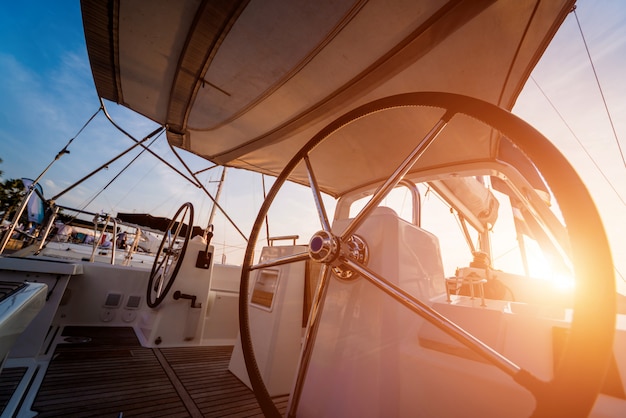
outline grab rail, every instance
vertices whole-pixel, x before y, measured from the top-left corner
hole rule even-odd
[[[98,214],[94,216],[93,224],[94,222],[94,237],[92,253],[89,261],[94,262],[95,258],[95,254],[102,238],[106,232],[106,229],[112,219],[113,224],[113,228],[114,234],[117,230],[117,220],[109,215],[106,215],[106,219],[103,226],[102,231],[100,231],[100,235],[97,235],[98,231],[98,221],[102,219],[103,215]],[[115,265],[115,260],[116,246],[114,240],[112,240],[111,245],[112,250],[111,253],[111,265]],[[94,238],[97,236],[97,239]]]

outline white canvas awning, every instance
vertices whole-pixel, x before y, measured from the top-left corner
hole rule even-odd
[[[352,109],[381,98],[408,92],[439,91],[469,95],[510,110],[533,68],[556,31],[573,6],[574,0],[511,0],[303,1],[257,0],[246,1],[146,0],[97,2],[81,0],[88,52],[99,96],[124,105],[167,127],[169,142],[219,164],[277,175],[294,154],[323,127]],[[334,196],[386,177],[397,166],[398,158],[409,150],[443,113],[437,109],[426,110],[407,107],[375,113],[338,131],[327,145],[322,144],[312,158],[321,188]],[[498,142],[488,129],[468,118],[456,120],[419,161],[417,168],[485,158],[496,158]],[[291,180],[306,182],[304,170],[295,170]]]

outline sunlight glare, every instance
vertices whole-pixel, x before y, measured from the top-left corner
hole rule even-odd
[[[572,293],[575,289],[575,280],[571,271],[565,271],[565,267],[560,268],[553,263],[552,263],[539,251],[533,251],[529,253],[528,262],[530,276],[549,282],[554,291],[555,290],[564,293]]]

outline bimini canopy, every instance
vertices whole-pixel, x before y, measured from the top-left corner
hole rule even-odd
[[[278,175],[288,160],[315,134],[347,111],[378,99],[407,92],[438,91],[468,95],[511,109],[531,70],[573,5],[574,0],[350,0],[252,0],[248,1],[170,0],[97,1],[81,0],[88,52],[98,94],[108,100],[120,103],[167,127],[168,142],[219,164]],[[402,108],[377,113],[342,129],[333,144],[321,149],[318,161],[324,168],[318,179],[321,189],[335,196],[388,175],[398,162],[392,157],[413,147],[407,144],[427,131],[436,115],[417,114],[411,109]],[[498,151],[497,138],[468,121],[459,123],[422,157],[418,165],[425,167],[483,158],[495,158]],[[306,182],[302,171],[295,170],[292,180]]]

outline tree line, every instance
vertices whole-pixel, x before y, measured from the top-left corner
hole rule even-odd
[[[16,212],[19,208],[22,200],[28,191],[25,186],[21,178],[17,179],[3,179],[0,183],[0,225],[5,224],[3,223],[13,221]],[[72,217],[64,213],[61,209],[57,216],[58,221],[67,222],[72,221]],[[26,210],[20,217],[18,224],[21,223],[25,225],[28,223]],[[0,170],[0,178],[3,178],[4,171]],[[0,165],[3,161],[0,157]],[[46,215],[48,215],[48,211],[46,211]]]
[[[0,222],[11,221],[23,198],[26,192],[24,185],[21,179],[7,179],[0,182]],[[0,177],[3,177],[3,171],[0,169]],[[24,219],[26,219],[26,214],[24,214]],[[0,163],[2,163],[2,159],[0,159]]]

